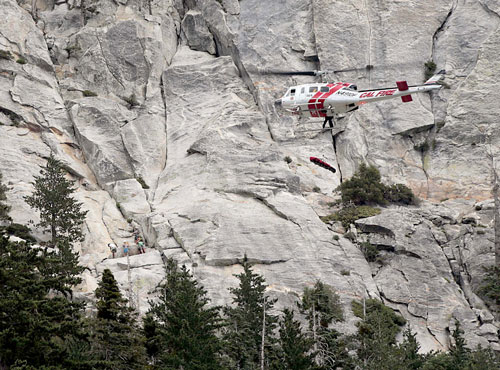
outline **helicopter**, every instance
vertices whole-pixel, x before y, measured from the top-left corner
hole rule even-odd
[[[403,103],[412,102],[412,94],[442,89],[440,82],[444,77],[446,71],[442,70],[430,77],[424,84],[408,86],[407,81],[397,81],[396,86],[363,90],[359,90],[355,84],[342,82],[330,83],[313,83],[291,86],[280,99],[275,100],[274,105],[279,111],[285,114],[303,117],[324,117],[323,129],[328,121],[331,128],[333,128],[333,119],[343,114],[355,111],[363,104],[400,97]],[[329,73],[348,72],[360,70],[362,68],[355,68],[333,71],[261,71],[265,74],[322,76]],[[369,65],[362,69],[369,71],[374,67]]]

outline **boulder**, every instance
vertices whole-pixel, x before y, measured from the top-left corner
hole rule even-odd
[[[188,46],[194,50],[207,52],[213,55],[216,53],[216,46],[212,35],[209,30],[201,13],[190,9],[186,14],[182,22],[182,28],[187,40]]]
[[[119,209],[126,219],[133,219],[145,225],[145,217],[151,210],[146,198],[144,190],[139,182],[135,179],[128,179],[115,182],[112,192],[112,196],[116,201]]]

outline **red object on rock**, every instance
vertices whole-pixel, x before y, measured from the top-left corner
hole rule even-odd
[[[326,169],[334,173],[336,172],[336,169],[331,166],[327,163],[320,159],[315,157],[310,157],[310,161],[317,165]]]

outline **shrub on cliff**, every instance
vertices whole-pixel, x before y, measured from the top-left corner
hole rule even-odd
[[[385,205],[389,203],[414,204],[416,199],[411,190],[406,186],[402,184],[396,184],[387,186],[381,182],[380,172],[373,166],[368,166],[363,162],[359,168],[350,179],[344,181],[338,188],[341,192],[342,201],[345,203],[353,203],[356,205],[365,205],[374,204]]]
[[[368,262],[383,262],[380,256],[380,252],[377,246],[373,245],[369,242],[365,242],[361,243],[360,248],[364,256]]]
[[[384,197],[385,186],[381,182],[380,172],[373,166],[368,166],[364,163],[362,163],[359,168],[350,179],[343,182],[339,187],[341,193],[342,201],[345,203],[351,202],[357,205],[372,204],[379,204],[383,205],[387,203]]]
[[[393,203],[398,203],[408,205],[415,204],[416,198],[411,189],[403,184],[394,184],[390,186],[386,186],[384,193],[384,197],[388,202]]]
[[[369,206],[347,206],[339,211],[331,214],[327,216],[320,217],[322,221],[326,223],[332,220],[341,222],[344,228],[348,228],[350,224],[359,219],[374,216],[380,214],[381,210],[377,208]]]

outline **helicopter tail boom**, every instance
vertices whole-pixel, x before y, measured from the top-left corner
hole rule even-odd
[[[408,81],[397,81],[396,83],[399,91],[407,91],[409,88],[407,82]],[[403,95],[405,96],[401,96],[403,103],[411,102],[413,100],[411,96],[412,95]]]
[[[408,86],[408,88],[404,90],[399,89],[399,87],[387,88],[383,89],[371,90],[363,90],[359,96],[357,105],[361,105],[366,103],[389,99],[391,98],[400,97],[402,98],[403,102],[407,102],[411,101],[411,94],[424,92],[433,90],[437,90],[443,87],[438,84],[424,84],[420,85]]]

